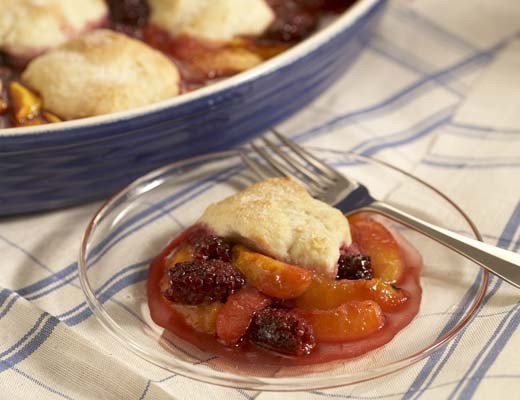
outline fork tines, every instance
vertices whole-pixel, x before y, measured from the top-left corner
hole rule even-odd
[[[251,151],[244,149],[241,153],[242,158],[247,166],[261,179],[277,176],[293,177],[305,184],[311,192],[320,192],[338,179],[339,173],[315,157],[309,152],[273,129],[270,134],[267,134],[249,143]]]

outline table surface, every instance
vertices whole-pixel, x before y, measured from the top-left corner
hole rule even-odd
[[[337,151],[353,151],[389,162],[423,179],[447,194],[467,212],[480,230],[486,242],[518,252],[520,241],[520,2],[508,0],[396,0],[391,2],[378,30],[355,65],[323,96],[277,128],[308,146]],[[100,204],[96,203],[59,211],[0,220],[0,393],[2,398],[75,399],[277,399],[346,398],[361,399],[520,398],[520,320],[519,291],[492,277],[482,307],[473,321],[450,343],[432,356],[402,371],[366,383],[334,389],[300,393],[261,393],[223,388],[193,381],[149,365],[124,349],[103,330],[85,304],[76,273],[77,248],[85,225]]]

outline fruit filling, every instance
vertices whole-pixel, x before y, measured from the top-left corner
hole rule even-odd
[[[5,35],[0,22],[0,129],[45,124],[94,115],[90,110],[82,109],[79,117],[52,107],[52,102],[44,99],[41,89],[23,77],[23,73],[31,59],[48,50],[56,48],[60,43],[47,43],[44,47],[30,41],[31,52],[20,48],[21,56],[14,57],[8,52],[11,47],[9,40],[23,31],[22,38],[34,33],[28,28],[46,25],[49,34],[40,35],[43,42],[58,35],[66,42],[86,32],[101,28],[107,28],[139,40],[158,50],[174,63],[180,72],[179,93],[189,92],[249,69],[283,52],[314,33],[330,16],[343,12],[353,4],[355,0],[259,0],[247,4],[257,4],[256,10],[260,9],[269,10],[266,25],[255,34],[247,29],[260,18],[254,11],[243,5],[244,1],[158,0],[114,0],[83,2],[91,5],[102,16],[90,22],[88,15],[80,15],[85,6],[78,7],[77,15],[66,6],[73,1],[39,1],[37,8],[29,0],[23,1],[8,1],[7,7]],[[53,87],[59,88],[61,97],[72,96],[76,93],[68,93],[67,85],[57,79],[58,84],[51,83]],[[234,27],[238,29],[237,34],[225,40],[213,37],[217,34],[223,34]],[[83,29],[72,29],[74,25],[85,18]],[[11,18],[18,15],[21,7],[28,15],[23,18]],[[191,25],[187,33],[182,30],[184,23]],[[59,23],[48,22],[53,16]],[[105,77],[106,66],[99,73]],[[235,9],[246,11],[242,16]],[[24,22],[36,18],[32,24]],[[102,86],[96,86],[97,90],[103,90]],[[64,17],[73,19],[67,22]]]
[[[404,239],[370,214],[362,213],[348,217],[353,242],[340,249],[340,255],[336,263],[334,276],[306,266],[302,267],[257,251],[237,237],[219,237],[206,225],[198,223],[173,240],[152,263],[147,288],[152,319],[159,325],[208,352],[271,365],[311,364],[355,357],[387,343],[414,318],[419,309],[421,290],[419,283],[420,257]]]

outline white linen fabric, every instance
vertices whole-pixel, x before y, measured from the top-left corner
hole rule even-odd
[[[277,128],[307,146],[337,151],[353,151],[389,162],[416,175],[446,193],[466,211],[483,234],[485,241],[518,252],[520,248],[520,116],[519,64],[520,2],[507,0],[410,0],[392,1],[378,30],[355,65],[328,92]],[[99,203],[46,213],[0,220],[0,398],[75,399],[291,399],[455,399],[516,398],[520,392],[520,320],[519,291],[495,278],[491,280],[484,302],[475,319],[450,343],[432,356],[402,371],[364,383],[330,390],[293,393],[261,393],[218,387],[175,375],[145,362],[121,346],[99,324],[86,305],[78,281],[76,259],[82,232]]]

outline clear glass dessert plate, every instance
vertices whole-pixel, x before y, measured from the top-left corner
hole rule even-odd
[[[253,182],[253,176],[242,163],[236,151],[228,151],[206,155],[171,164],[141,177],[108,200],[95,215],[87,227],[81,247],[79,263],[81,284],[90,307],[103,326],[125,346],[145,360],[172,372],[205,382],[239,388],[282,391],[327,388],[351,384],[375,378],[404,368],[430,355],[448,342],[472,319],[484,296],[488,280],[488,273],[475,264],[437,243],[403,226],[394,226],[422,255],[424,264],[421,275],[422,301],[418,316],[386,345],[357,358],[308,366],[276,367],[238,363],[234,360],[205,353],[156,325],[151,319],[147,304],[146,285],[149,263],[171,239],[195,222],[208,205],[243,189]],[[405,172],[381,162],[349,153],[319,150],[315,154],[367,186],[373,195],[433,223],[480,239],[480,235],[471,221],[455,203],[434,188]]]

